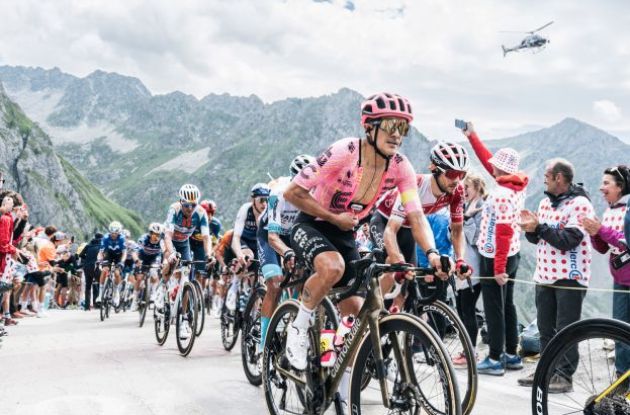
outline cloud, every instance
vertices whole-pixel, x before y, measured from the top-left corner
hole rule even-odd
[[[453,136],[452,118],[461,117],[474,120],[485,136],[497,138],[505,131],[516,131],[529,125],[548,125],[570,115],[588,122],[615,121],[592,105],[604,96],[619,108],[630,106],[630,70],[627,63],[630,59],[630,13],[625,13],[625,2],[610,2],[561,0],[533,8],[518,0],[443,1],[439,0],[364,0],[360,2],[345,0],[262,0],[258,1],[156,0],[58,0],[51,2],[23,0],[4,4],[0,53],[3,64],[55,67],[82,77],[98,68],[140,78],[154,94],[180,90],[200,98],[212,92],[249,96],[252,92],[268,102],[289,97],[319,96],[349,86],[365,95],[387,89],[409,96],[418,112],[417,126],[431,138],[448,138]],[[525,52],[502,57],[500,45],[518,44],[523,35],[498,33],[502,30],[531,30],[551,20],[556,22],[541,33],[551,39],[550,47],[538,54]]]
[[[596,115],[602,118],[606,121],[611,122],[619,121],[622,116],[620,108],[613,102],[609,100],[600,100],[593,102],[593,110]]]

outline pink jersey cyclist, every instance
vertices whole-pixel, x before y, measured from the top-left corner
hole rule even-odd
[[[394,155],[388,162],[385,172],[382,176],[376,196],[366,205],[351,203],[356,193],[363,174],[360,139],[356,138],[346,138],[336,142],[317,158],[317,163],[308,165],[293,179],[294,183],[307,190],[312,190],[312,195],[320,204],[332,213],[354,212],[360,220],[368,216],[374,204],[387,191],[396,190],[400,197],[401,204],[407,212],[418,212],[420,204],[416,189],[416,182],[414,169],[406,157],[400,154]]]

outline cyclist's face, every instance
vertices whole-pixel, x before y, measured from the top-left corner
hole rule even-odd
[[[445,190],[447,194],[452,194],[455,190],[459,184],[461,180],[460,176],[455,176],[455,178],[449,178],[445,173],[441,173],[437,178],[441,188]]]
[[[254,199],[254,205],[256,209],[258,212],[262,212],[267,206],[267,198],[265,197],[257,197],[255,198]]]
[[[408,130],[408,123],[402,119],[389,118],[381,121],[382,125],[378,128],[377,141],[376,143],[378,150],[387,156],[392,156],[397,153],[402,143],[403,137],[401,131],[404,132]],[[376,129],[371,130],[376,132]]]
[[[195,209],[197,205],[196,203],[182,202],[181,201],[182,210],[185,216],[189,217],[190,216],[191,216]]]
[[[157,243],[159,241],[160,237],[160,235],[152,232],[151,234],[150,232],[150,241],[153,243]]]

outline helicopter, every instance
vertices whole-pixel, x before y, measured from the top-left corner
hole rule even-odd
[[[518,51],[523,49],[542,50],[551,41],[536,33],[549,26],[555,22],[552,21],[534,30],[522,32],[507,31],[503,31],[503,33],[526,33],[529,35],[523,39],[520,44],[510,48],[507,48],[503,45],[501,45],[503,52],[504,58],[509,52]]]

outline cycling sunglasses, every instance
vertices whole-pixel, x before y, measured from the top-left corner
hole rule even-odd
[[[447,170],[439,168],[440,171],[445,175],[447,179],[452,180],[462,180],[466,177],[467,173],[466,171],[462,171],[449,169]]]
[[[406,136],[408,133],[410,128],[409,124],[406,120],[397,118],[384,118],[375,122],[375,124],[381,129],[387,133],[391,135],[397,132],[402,136]]]
[[[198,205],[196,203],[182,202],[181,201],[181,206],[184,208],[189,208],[187,209],[194,208]]]
[[[258,197],[254,200],[256,200],[260,203],[266,203],[268,202],[268,198],[266,197]]]

